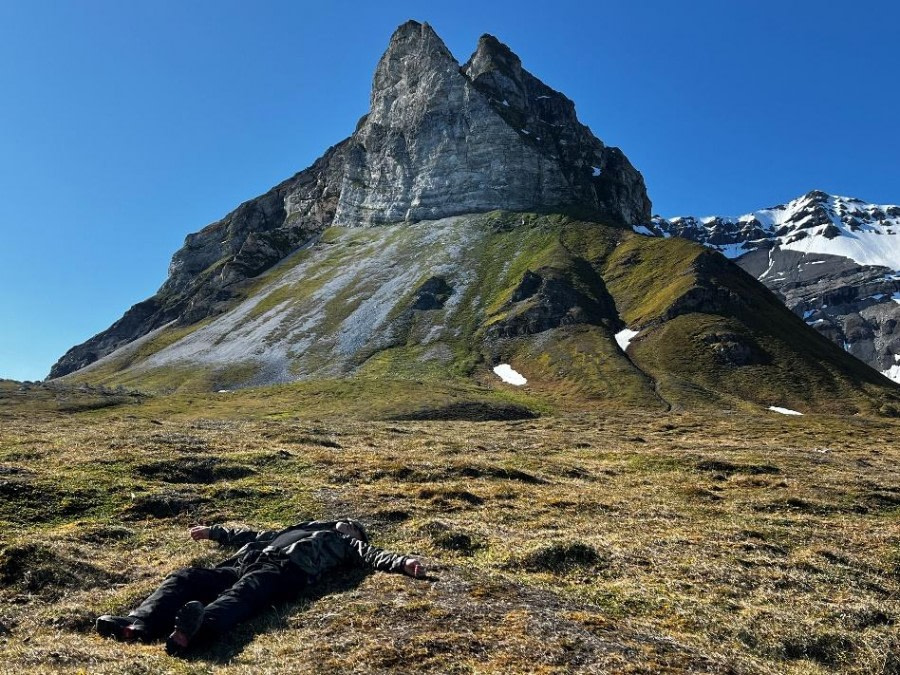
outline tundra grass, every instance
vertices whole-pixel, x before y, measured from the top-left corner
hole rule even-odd
[[[174,397],[66,414],[25,394],[0,406],[0,532],[0,672],[141,673],[419,672],[446,673],[591,672],[892,673],[900,669],[900,469],[896,421],[854,417],[719,413],[583,412],[504,422],[421,422],[356,419],[322,407],[311,417],[296,408],[271,417],[243,414],[241,404]],[[304,518],[341,516],[362,518],[378,545],[422,556],[431,569],[427,580],[344,572],[291,603],[274,606],[218,644],[179,661],[165,655],[161,644],[125,645],[102,639],[91,631],[95,615],[127,611],[179,565],[214,563],[228,554],[209,542],[191,542],[185,531],[191,524],[217,522],[274,527]]]

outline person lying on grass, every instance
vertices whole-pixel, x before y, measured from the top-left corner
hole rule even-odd
[[[125,641],[152,641],[171,631],[166,642],[166,652],[175,655],[184,652],[189,646],[213,640],[227,633],[237,624],[260,612],[272,603],[288,599],[307,586],[317,583],[323,574],[347,566],[368,567],[375,570],[403,573],[415,578],[424,578],[427,569],[417,558],[400,555],[371,546],[363,525],[356,520],[307,521],[279,530],[257,532],[250,529],[230,529],[220,525],[191,527],[189,534],[193,540],[211,540],[223,545],[242,546],[235,555],[213,568],[189,567],[181,569],[168,576],[154,592],[126,617],[103,615],[96,620],[96,629],[102,635]]]

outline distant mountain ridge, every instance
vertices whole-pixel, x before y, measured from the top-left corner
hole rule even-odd
[[[667,219],[656,216],[648,226],[635,226],[636,232],[661,236],[679,236],[704,244],[730,258],[776,293],[790,309],[834,342],[895,381],[900,382],[900,206],[871,204],[855,198],[835,196],[819,191],[812,191],[790,202],[735,218],[716,216],[704,218],[682,217]]]

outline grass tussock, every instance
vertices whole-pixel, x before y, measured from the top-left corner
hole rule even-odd
[[[0,409],[0,672],[145,673],[282,672],[564,673],[587,672],[889,673],[898,671],[900,603],[900,463],[897,421],[862,417],[782,417],[774,414],[581,412],[487,421],[352,419],[327,413],[305,418],[276,391],[274,416],[261,391],[242,411],[182,395],[77,412],[60,412],[53,397],[33,401],[17,394]],[[160,644],[124,645],[101,639],[90,629],[97,614],[127,612],[178,566],[216,563],[229,555],[209,542],[192,542],[185,534],[191,524],[217,522],[273,527],[306,518],[359,517],[380,546],[421,556],[430,567],[429,580],[348,572],[336,575],[292,602],[270,608],[220,643],[181,662],[165,655]]]
[[[594,547],[581,542],[557,542],[547,545],[541,546],[519,558],[511,561],[509,567],[518,568],[531,572],[545,572],[553,574],[565,573],[577,570],[589,570],[593,569],[602,563],[602,557]]]

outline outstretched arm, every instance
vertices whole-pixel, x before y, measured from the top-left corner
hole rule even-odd
[[[221,525],[205,526],[200,525],[189,528],[189,536],[196,541],[209,539],[225,546],[241,546],[255,540],[264,541],[273,537],[278,531],[274,530],[266,531],[258,531],[247,528],[228,528]]]
[[[349,538],[350,546],[362,565],[370,567],[376,570],[390,572],[400,572],[416,578],[423,578],[427,573],[424,565],[416,558],[401,555],[372,546],[354,538]]]

